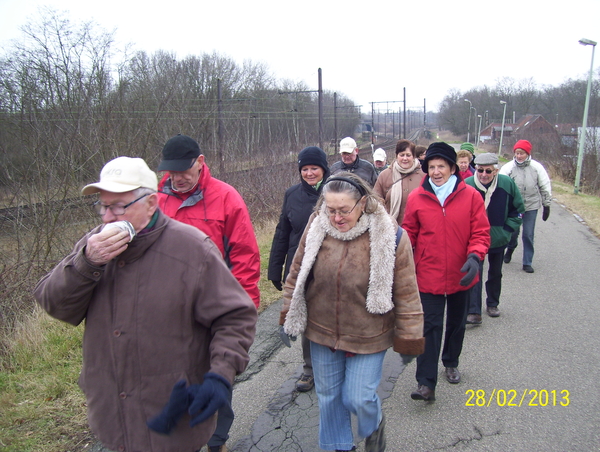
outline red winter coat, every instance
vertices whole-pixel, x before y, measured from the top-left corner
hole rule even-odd
[[[260,295],[258,287],[258,282],[260,278],[260,255],[256,238],[250,216],[245,203],[240,194],[231,186],[226,183],[212,177],[208,166],[204,163],[196,190],[184,194],[176,193],[171,190],[170,180],[167,175],[162,179],[159,185],[159,207],[168,216],[182,222],[196,227],[209,236],[217,246],[234,276],[252,299],[257,309],[260,302]]]
[[[414,251],[417,280],[420,292],[435,294],[451,294],[466,290],[476,284],[479,277],[475,278],[469,286],[460,286],[459,281],[465,274],[460,271],[470,253],[474,253],[483,259],[490,245],[490,228],[482,197],[473,187],[466,185],[459,177],[452,193],[448,197],[442,207],[431,186],[427,175],[421,185],[410,193],[402,226],[409,235]]]

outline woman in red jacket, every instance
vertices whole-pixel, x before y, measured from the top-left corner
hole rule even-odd
[[[473,187],[467,186],[457,174],[459,170],[456,164],[456,150],[446,143],[438,142],[429,145],[423,167],[428,172],[420,187],[410,193],[402,226],[408,233],[413,247],[418,286],[424,313],[424,336],[426,340],[425,353],[418,357],[416,377],[419,387],[410,396],[416,400],[435,400],[435,388],[437,383],[438,363],[442,340],[444,312],[447,305],[445,340],[442,355],[446,378],[451,383],[460,383],[458,366],[465,330],[468,303],[467,290],[477,282],[479,263],[486,253],[490,244],[489,225],[482,198]]]

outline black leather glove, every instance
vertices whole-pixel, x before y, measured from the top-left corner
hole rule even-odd
[[[287,334],[284,330],[284,326],[280,324],[279,331],[279,335],[281,340],[288,348],[292,346],[290,340],[294,341],[297,339],[296,336],[291,336]]]
[[[543,206],[542,220],[545,221],[547,220],[550,214],[550,206]]]
[[[480,259],[475,253],[469,253],[467,260],[463,266],[460,270],[462,272],[466,272],[466,274],[460,281],[460,286],[469,286],[472,282],[479,271]]]
[[[273,285],[278,291],[282,291],[282,281],[275,280],[271,280],[271,281]]]
[[[220,408],[225,405],[229,404],[229,393],[231,390],[231,384],[223,377],[215,373],[206,373],[202,384],[191,385],[188,389],[191,401],[188,412],[192,417],[189,425],[192,427],[208,419]]]
[[[148,427],[155,432],[163,434],[169,434],[181,417],[187,410],[190,402],[185,380],[181,380],[174,385],[168,402],[159,414],[147,422]]]
[[[400,354],[401,359],[403,364],[406,365],[407,365],[414,360],[416,356],[412,355],[410,355]]]

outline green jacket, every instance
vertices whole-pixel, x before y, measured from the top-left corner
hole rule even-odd
[[[490,251],[494,252],[494,248],[502,248],[506,246],[510,240],[512,232],[518,229],[522,222],[522,215],[525,211],[525,207],[519,190],[515,182],[508,176],[497,174],[498,181],[496,188],[486,209],[490,226],[490,232],[491,240]],[[473,187],[481,194],[485,202],[485,193],[476,186],[474,178],[477,176],[473,176],[466,179],[464,182]]]

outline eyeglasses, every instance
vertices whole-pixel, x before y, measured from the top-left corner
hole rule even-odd
[[[143,195],[131,202],[125,205],[107,205],[101,204],[99,200],[93,204],[94,209],[99,216],[104,216],[109,208],[114,216],[118,216],[125,215],[126,209],[138,201],[151,194],[149,193]]]
[[[477,168],[477,172],[481,173],[486,172],[484,173],[489,174],[493,173],[494,170],[493,169],[489,169]]]
[[[350,215],[362,199],[362,196],[355,204],[352,209],[348,211],[332,209],[328,207],[326,207],[329,216],[332,217],[339,216],[344,218]]]

